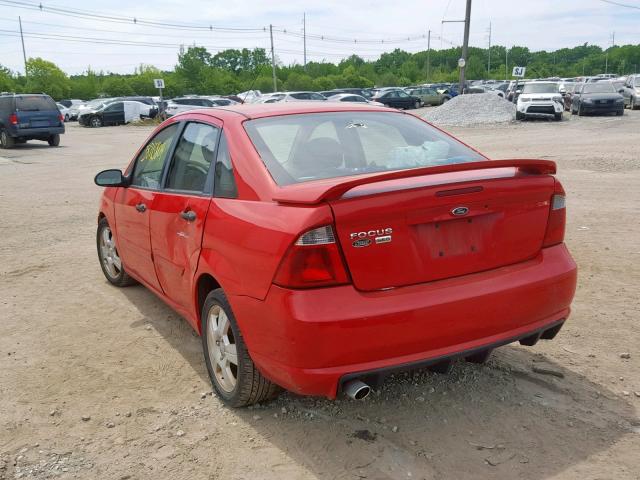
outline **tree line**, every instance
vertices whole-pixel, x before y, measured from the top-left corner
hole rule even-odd
[[[30,58],[27,62],[25,75],[21,75],[0,65],[0,92],[5,91],[22,93],[45,92],[55,99],[70,98],[90,99],[105,96],[158,95],[153,83],[153,78],[164,78],[166,87],[164,93],[168,97],[189,94],[231,94],[251,89],[273,92],[273,83],[270,58],[264,49],[228,49],[212,55],[206,48],[193,46],[179,52],[176,66],[170,71],[161,71],[150,65],[140,65],[133,74],[97,72],[89,68],[82,75],[68,75],[52,62],[41,58]],[[348,87],[401,86],[430,82],[455,82],[458,78],[457,60],[461,57],[461,48],[410,53],[399,49],[383,54],[375,61],[368,61],[354,54],[336,64],[324,61],[287,65],[277,62],[277,90],[312,90],[317,91]],[[606,49],[586,44],[580,46],[552,51],[531,51],[526,47],[517,46],[507,49],[497,45],[487,49],[473,47],[469,49],[466,71],[467,79],[510,79],[512,66],[527,66],[527,77],[569,77],[598,74],[606,71],[620,74],[637,73],[640,66],[640,45],[615,46]]]

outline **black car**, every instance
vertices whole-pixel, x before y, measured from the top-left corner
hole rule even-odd
[[[122,125],[127,123],[140,116],[140,102],[134,101],[112,101],[98,106],[94,109],[84,110],[78,119],[79,125],[94,127],[100,127],[110,125]],[[124,104],[137,104],[139,105],[130,107]]]
[[[43,94],[2,94],[0,98],[0,148],[11,148],[17,143],[24,143],[29,140],[35,139],[45,141],[51,146],[58,146],[60,142],[60,134],[65,133],[64,119],[54,101],[50,96]]]
[[[623,115],[624,109],[624,99],[622,95],[616,91],[615,87],[611,81],[600,81],[581,84],[576,88],[572,98],[571,109],[572,114],[583,115],[589,113],[615,113],[618,115]]]
[[[388,107],[404,109],[420,108],[421,104],[421,100],[417,97],[408,94],[404,91],[399,89],[392,89],[388,90],[381,90],[375,93],[371,100],[382,103]]]

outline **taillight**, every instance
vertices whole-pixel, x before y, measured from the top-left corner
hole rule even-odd
[[[565,196],[565,192],[562,186],[558,180],[555,180],[554,194],[551,198],[549,215],[545,237],[543,243],[543,247],[547,247],[562,243],[564,239],[566,219]]]
[[[64,121],[64,117],[61,113],[59,116],[59,120],[62,124]]]
[[[17,125],[18,123],[18,119],[16,114],[14,113],[9,116],[9,123],[12,125]]]
[[[331,286],[350,283],[350,279],[345,267],[339,247],[335,239],[333,228],[329,225],[311,230],[301,235],[286,253],[279,267],[274,279],[274,283],[280,286],[291,288],[307,288]]]

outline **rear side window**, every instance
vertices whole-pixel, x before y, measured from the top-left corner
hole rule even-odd
[[[155,189],[159,188],[162,174],[163,167],[172,143],[177,131],[178,124],[174,124],[162,130],[148,142],[141,154],[137,158],[131,182],[131,186],[139,186],[145,188]]]
[[[274,180],[280,185],[285,185],[321,179],[423,167],[462,163],[483,160],[483,156],[417,118],[399,113],[381,112],[333,112],[269,117],[247,121],[244,125],[249,136]]]
[[[37,95],[30,96],[16,96],[16,111],[48,111],[57,110],[57,107],[55,103],[49,96]]]
[[[237,198],[237,190],[231,158],[229,152],[225,135],[223,134],[220,142],[215,169],[214,190],[214,196],[222,198]]]
[[[166,188],[176,190],[200,193],[205,192],[206,182],[210,168],[215,159],[215,153],[219,135],[219,129],[207,124],[195,123],[189,123],[185,129],[176,148],[167,178]]]

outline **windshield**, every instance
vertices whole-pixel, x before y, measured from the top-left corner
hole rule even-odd
[[[31,96],[16,96],[16,111],[45,111],[58,110],[58,109],[55,103],[49,96],[39,95],[35,95]]]
[[[582,93],[615,93],[615,88],[611,82],[596,82],[594,83],[586,83],[583,88]]]
[[[528,83],[523,86],[522,93],[525,94],[554,93],[558,93],[558,83]]]
[[[398,113],[378,112],[338,112],[278,116],[247,121],[244,125],[249,136],[264,163],[277,184],[285,185],[321,179],[378,172],[479,161],[486,158],[415,117]]]

